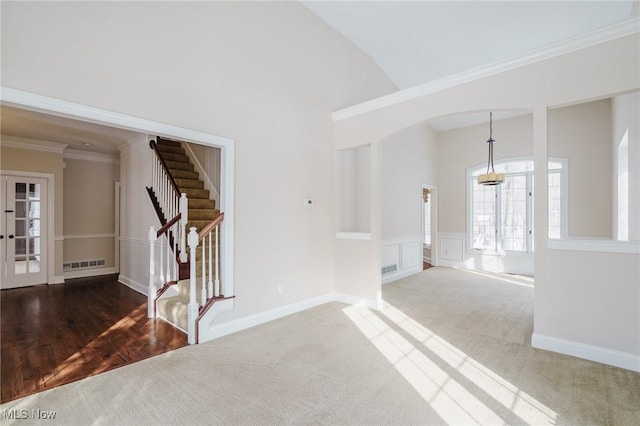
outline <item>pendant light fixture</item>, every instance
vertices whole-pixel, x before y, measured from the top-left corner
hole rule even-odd
[[[489,155],[487,167],[487,173],[478,175],[478,183],[482,185],[498,185],[505,181],[505,177],[504,173],[495,173],[494,167],[493,156],[493,143],[495,142],[492,137],[492,112],[490,112],[490,135],[487,141],[489,145]]]

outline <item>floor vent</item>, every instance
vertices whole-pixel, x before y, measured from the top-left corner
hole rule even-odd
[[[96,260],[88,260],[65,262],[63,264],[63,270],[68,271],[66,270],[84,269],[97,268],[106,266],[106,259],[98,259]]]
[[[381,268],[382,275],[397,271],[397,264],[393,264],[395,265],[386,266]]]

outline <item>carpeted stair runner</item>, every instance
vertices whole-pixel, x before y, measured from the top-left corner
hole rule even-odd
[[[191,227],[195,227],[199,231],[219,215],[220,211],[216,209],[215,200],[211,200],[209,190],[204,189],[204,181],[199,178],[199,174],[194,170],[194,166],[179,142],[164,140],[159,140],[157,144],[157,149],[182,193],[187,193],[189,212],[188,216],[187,233]]]
[[[178,292],[178,294],[174,296],[162,298],[157,301],[157,315],[180,329],[186,333],[187,331],[187,323],[189,296],[189,279],[179,281],[177,285],[174,286]],[[201,281],[200,277],[197,281],[196,290],[196,298],[200,307],[201,302]]]

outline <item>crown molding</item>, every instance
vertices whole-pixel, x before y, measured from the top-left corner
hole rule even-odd
[[[8,136],[2,136],[0,144],[4,147],[28,150],[48,152],[62,154],[68,145],[52,142],[37,140]]]
[[[545,60],[640,32],[640,17],[634,17],[624,21],[581,35],[535,49],[513,57],[509,59],[478,67],[420,85],[405,89],[333,112],[331,115],[334,122],[346,119],[423,96],[453,87]]]
[[[107,154],[98,153],[78,150],[70,149],[65,149],[63,156],[66,159],[70,159],[88,161],[102,162],[106,163],[119,164],[119,159],[111,155]]]

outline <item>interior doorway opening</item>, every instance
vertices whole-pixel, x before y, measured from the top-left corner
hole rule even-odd
[[[425,183],[422,187],[422,239],[423,263],[423,270],[436,266],[436,255],[435,257],[437,242],[437,187]]]

